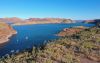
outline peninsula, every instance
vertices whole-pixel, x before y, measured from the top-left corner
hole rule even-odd
[[[3,22],[0,22],[0,44],[2,44],[8,41],[11,36],[17,33],[11,26]]]

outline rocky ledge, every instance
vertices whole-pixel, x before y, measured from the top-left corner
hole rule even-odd
[[[17,33],[11,26],[3,22],[0,22],[0,44],[2,44],[8,41],[11,36]]]
[[[76,26],[78,27],[69,28],[65,28],[60,32],[56,35],[58,36],[67,36],[75,34],[87,28],[82,26]]]

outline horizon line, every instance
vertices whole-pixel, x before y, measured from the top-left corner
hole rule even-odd
[[[16,18],[23,19],[36,18],[41,18],[39,19],[48,18],[56,18],[65,19],[78,20],[91,20],[100,19],[100,18],[92,18],[80,19],[75,19],[71,18],[59,17],[18,17],[14,16],[12,17],[0,17],[1,18]]]

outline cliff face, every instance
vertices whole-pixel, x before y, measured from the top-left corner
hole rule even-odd
[[[12,27],[7,24],[3,22],[0,22],[0,44],[8,41],[10,37],[14,34],[16,34],[16,32]]]

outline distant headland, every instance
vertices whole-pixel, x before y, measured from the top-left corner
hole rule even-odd
[[[22,25],[35,24],[42,24],[55,23],[74,23],[75,21],[70,19],[62,18],[33,18],[23,19],[15,17],[11,17],[13,18],[0,18],[0,22],[1,21],[8,23],[12,23],[14,25]]]

